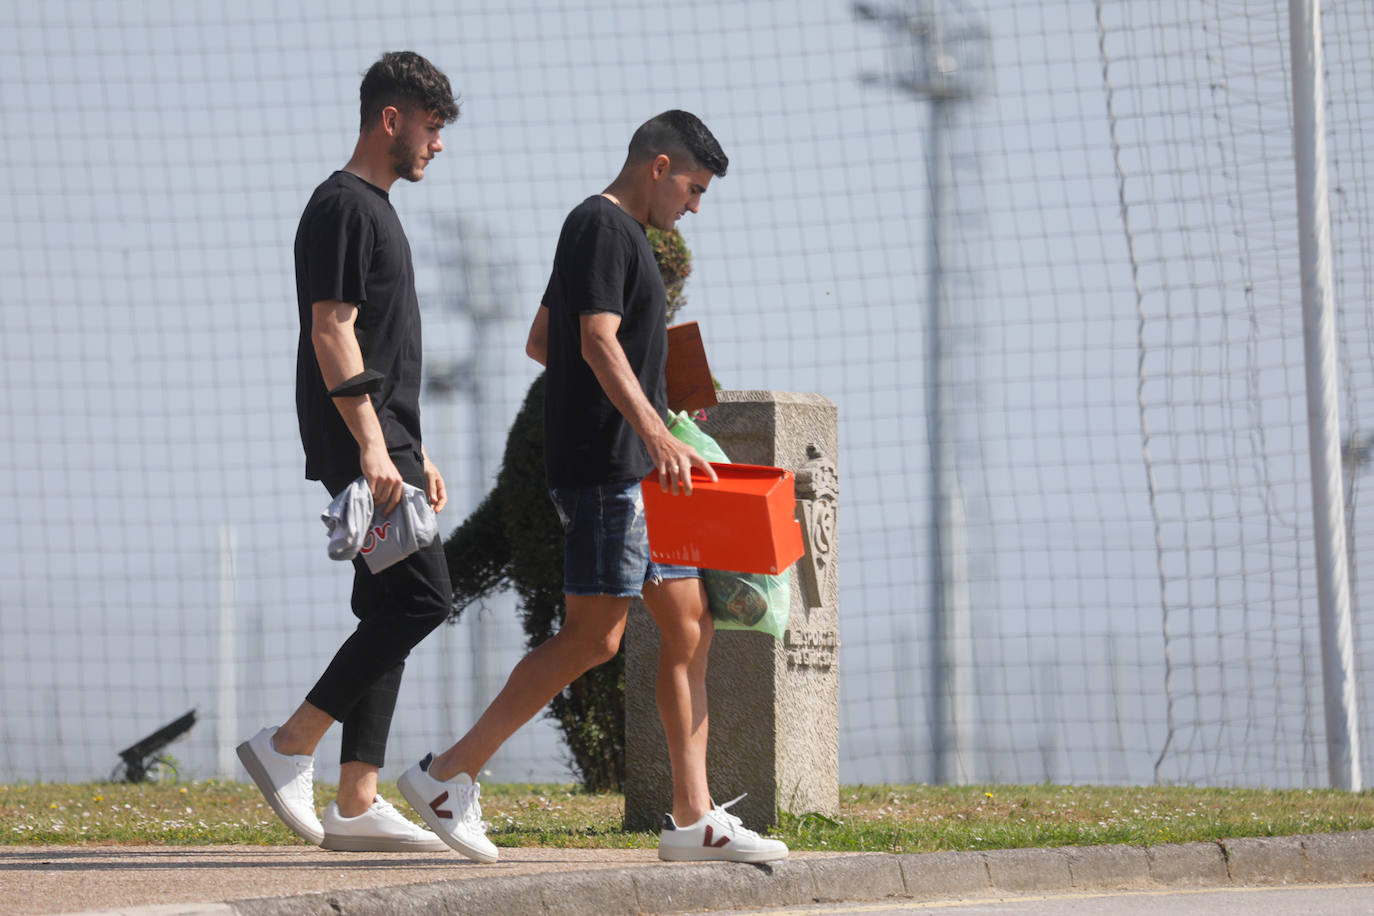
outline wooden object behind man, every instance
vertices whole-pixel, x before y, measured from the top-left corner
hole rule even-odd
[[[714,384],[697,322],[688,322],[667,328],[668,348],[665,378],[668,407],[672,412],[683,411],[691,412],[713,406],[718,403]]]

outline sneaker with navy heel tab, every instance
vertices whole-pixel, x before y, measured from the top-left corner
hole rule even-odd
[[[485,835],[485,826],[481,820],[480,785],[467,774],[461,773],[451,780],[441,781],[434,778],[427,772],[434,757],[432,753],[404,773],[398,780],[398,787],[406,799],[434,832],[447,846],[478,862],[490,864],[498,861],[498,850]]]
[[[781,841],[760,836],[755,832],[743,827],[741,819],[729,813],[727,809],[745,796],[741,795],[732,801],[714,807],[694,824],[686,827],[677,825],[671,814],[665,814],[659,845],[659,859],[666,861],[727,861],[757,863],[786,859],[788,855],[788,847]]]

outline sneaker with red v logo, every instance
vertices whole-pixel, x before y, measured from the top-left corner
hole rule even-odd
[[[745,796],[741,795],[732,801],[716,806],[693,825],[679,827],[670,814],[665,816],[663,829],[660,836],[659,859],[667,861],[729,861],[755,863],[785,859],[788,855],[788,847],[779,840],[761,837],[755,832],[743,827],[741,820],[726,810]]]
[[[481,819],[480,784],[473,781],[468,774],[460,774],[451,780],[441,781],[433,778],[428,771],[434,755],[430,754],[398,778],[398,787],[403,795],[434,833],[451,848],[478,862],[490,864],[498,861],[498,850],[485,835],[485,826]]]

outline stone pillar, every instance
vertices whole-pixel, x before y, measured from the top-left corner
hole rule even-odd
[[[721,803],[747,792],[748,796],[731,809],[753,830],[775,825],[777,810],[838,816],[838,553],[836,540],[838,434],[836,405],[820,395],[769,391],[721,391],[720,402],[699,425],[719,443],[732,462],[783,467],[794,471],[806,555],[791,569],[791,614],[783,642],[758,632],[716,630],[708,668],[709,723],[708,777],[715,802]],[[643,603],[633,601],[626,633],[626,827],[655,829],[672,806],[671,772],[655,698],[659,633]]]

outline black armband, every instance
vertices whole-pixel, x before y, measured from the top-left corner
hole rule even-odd
[[[348,397],[371,394],[380,390],[384,377],[381,373],[371,369],[366,369],[362,372],[346,380],[327,392],[330,398]]]

